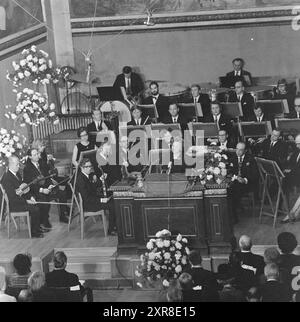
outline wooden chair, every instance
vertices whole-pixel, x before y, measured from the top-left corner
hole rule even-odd
[[[75,216],[71,215],[73,214],[74,202],[77,207],[80,213],[80,206],[77,197],[75,193],[75,189],[71,182],[69,182],[69,186],[72,193],[72,195],[70,205],[70,210],[68,224],[68,233],[70,230],[70,228],[72,220]]]
[[[102,218],[104,230],[105,237],[107,237],[108,229],[108,223],[106,219],[105,212],[103,209],[95,212],[87,212],[83,210],[83,201],[80,193],[78,193],[78,197],[80,209],[80,218],[81,234],[81,238],[83,241],[84,237],[84,220],[89,217],[101,216]]]
[[[12,220],[18,231],[19,230],[20,224],[19,222],[19,228],[16,223],[16,218],[19,218],[21,221],[21,218],[25,218],[27,222],[27,225],[29,234],[29,238],[31,238],[31,225],[29,211],[19,212],[11,212],[9,206],[9,202],[8,197],[3,187],[1,185],[1,190],[3,194],[4,199],[6,206],[7,221],[8,231],[8,238],[10,238],[10,224],[11,220]]]

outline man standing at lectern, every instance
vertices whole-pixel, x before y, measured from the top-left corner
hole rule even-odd
[[[244,60],[241,58],[236,58],[232,61],[233,67],[233,71],[230,72],[226,74],[226,76],[227,78],[232,80],[232,86],[234,86],[236,81],[241,80],[242,80],[246,87],[247,86],[252,86],[252,78],[251,73],[243,69],[245,64]]]
[[[236,153],[232,155],[229,159],[229,163],[230,167],[229,171],[233,174],[231,185],[229,190],[229,194],[231,198],[232,204],[233,221],[237,224],[238,220],[237,211],[240,205],[240,202],[243,195],[249,192],[254,191],[254,189],[258,175],[256,164],[254,158],[250,154],[246,153],[246,146],[244,142],[239,142],[236,147]]]

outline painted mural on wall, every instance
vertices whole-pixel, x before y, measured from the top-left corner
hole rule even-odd
[[[139,14],[145,13],[147,8],[156,13],[185,12],[189,12],[209,10],[241,9],[258,7],[259,8],[274,6],[291,5],[299,5],[299,0],[98,0],[96,14],[97,17],[113,16],[120,16]],[[69,0],[70,2],[71,17],[76,18],[93,17],[95,8],[95,0]]]
[[[41,0],[0,0],[0,38],[12,35],[18,32],[29,28],[39,24],[39,21],[43,21],[43,16],[42,9]]]

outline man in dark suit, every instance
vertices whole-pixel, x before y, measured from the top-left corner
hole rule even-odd
[[[243,68],[245,64],[244,60],[241,58],[236,58],[232,61],[233,67],[233,71],[230,72],[226,74],[226,76],[228,80],[232,80],[232,82],[229,87],[233,87],[234,86],[236,81],[238,81],[242,80],[246,87],[247,86],[252,86],[252,78],[251,73],[243,69]]]
[[[226,130],[219,130],[218,136],[218,140],[216,144],[216,146],[220,147],[223,151],[225,151],[229,149],[234,149],[236,145],[232,142],[232,139],[230,142],[228,134]]]
[[[239,242],[240,251],[236,254],[241,262],[241,267],[246,270],[253,272],[256,277],[257,278],[263,274],[265,265],[264,259],[262,256],[254,254],[251,252],[252,244],[251,238],[245,235],[244,235],[240,237]]]
[[[168,114],[168,109],[170,104],[169,99],[165,96],[161,95],[159,92],[159,86],[157,82],[153,81],[152,81],[149,86],[151,95],[149,96],[143,100],[143,104],[148,105],[155,105],[158,113],[159,119],[159,121],[163,121]]]
[[[96,176],[92,174],[92,164],[89,159],[85,158],[80,162],[80,171],[78,173],[76,184],[76,191],[80,193],[83,201],[83,210],[89,212],[95,212],[100,210],[105,209],[109,211],[109,229],[108,233],[112,235],[116,235],[116,226],[115,217],[112,200],[109,196],[107,190],[109,186],[106,181],[106,175],[107,174],[103,173],[101,180],[97,180]],[[101,192],[99,192],[99,188],[101,188]]]
[[[89,141],[92,143],[96,145],[96,137],[95,135],[91,135],[91,132],[98,132],[104,130],[108,130],[110,126],[104,121],[102,119],[101,111],[98,109],[93,109],[92,114],[93,122],[89,123],[87,126],[87,131],[89,135]]]
[[[199,121],[201,121],[206,118],[209,117],[211,111],[210,110],[210,105],[211,101],[208,94],[202,93],[201,92],[201,87],[197,84],[193,84],[191,87],[191,95],[190,97],[186,99],[186,103],[193,103],[195,104],[200,103],[202,108],[203,116]]]
[[[143,82],[141,78],[138,74],[133,72],[131,67],[126,65],[123,69],[122,74],[119,74],[116,78],[115,83],[114,81],[113,87],[122,89],[121,90],[121,92],[125,101],[126,101],[131,105],[130,101],[141,93],[144,88],[144,86]]]
[[[136,105],[132,107],[131,112],[132,116],[132,120],[126,124],[129,126],[139,126],[146,125],[150,124],[150,120],[142,115],[142,108],[137,105]]]
[[[232,133],[232,126],[230,118],[228,117],[224,114],[222,112],[220,103],[216,101],[215,101],[211,103],[211,112],[209,116],[203,121],[206,123],[216,123],[218,127],[219,130],[225,130],[228,134],[230,137]]]
[[[255,117],[254,113],[254,109],[255,103],[253,96],[249,93],[245,91],[245,88],[242,81],[237,81],[235,84],[235,91],[232,91],[229,95],[229,102],[240,102],[242,107],[243,115],[242,121],[249,121]]]
[[[292,110],[290,110],[289,118],[296,119],[300,119],[300,97],[296,97],[294,101],[294,109]]]
[[[32,237],[37,238],[44,237],[40,229],[40,214],[38,206],[36,205],[36,201],[34,197],[30,192],[22,196],[16,192],[22,183],[22,179],[19,170],[19,159],[15,156],[11,156],[9,159],[8,171],[4,173],[1,182],[6,193],[8,197],[10,211],[15,212],[29,211],[31,222],[31,227]]]
[[[31,186],[31,191],[36,200],[39,201],[49,203],[47,204],[40,204],[39,207],[41,216],[40,219],[42,228],[46,232],[53,227],[52,226],[49,221],[50,200],[50,195],[53,185],[50,179],[46,179],[36,183]],[[37,149],[33,148],[28,150],[28,158],[25,165],[23,173],[25,183],[29,183],[36,179],[40,177],[45,177],[49,174],[45,173],[42,173],[42,169],[40,169],[39,163],[40,155]]]
[[[261,301],[264,302],[289,302],[290,300],[290,296],[289,291],[287,285],[280,282],[279,279],[279,271],[278,266],[274,263],[270,263],[265,266],[264,273],[267,280],[267,282],[261,286],[260,290],[261,294]]]
[[[262,154],[263,158],[270,160],[276,161],[278,165],[281,169],[283,169],[287,161],[287,155],[288,149],[287,145],[281,138],[281,132],[280,130],[275,128],[272,132],[271,136],[265,140],[261,143]]]
[[[252,117],[249,121],[255,122],[259,123],[268,121],[269,120],[267,116],[264,112],[262,107],[258,105],[256,106],[254,106],[254,115]]]
[[[230,155],[229,160],[229,171],[233,175],[231,185],[229,191],[229,195],[231,199],[232,203],[232,208],[233,220],[236,224],[238,220],[237,212],[238,207],[239,209],[241,199],[243,195],[251,191],[255,191],[255,186],[257,183],[258,173],[256,163],[253,157],[248,153],[246,153],[246,146],[244,142],[239,142],[236,147],[236,153]]]
[[[191,267],[188,271],[188,272],[192,277],[193,282],[194,280],[194,286],[197,287],[201,287],[207,290],[206,299],[209,301],[218,301],[219,297],[218,292],[218,284],[216,279],[214,273],[211,272],[202,268],[202,258],[199,252],[199,251],[194,250],[190,252],[189,257],[190,267]]]
[[[277,87],[274,88],[274,92],[273,99],[276,100],[282,100],[286,99],[288,103],[289,108],[290,112],[293,108],[295,96],[295,94],[291,92],[292,91],[288,89],[288,84],[286,80],[287,79],[280,79],[278,82]]]
[[[164,124],[180,124],[181,130],[183,131],[187,129],[187,122],[184,117],[182,117],[179,113],[179,107],[174,103],[169,106],[169,114],[163,121]]]

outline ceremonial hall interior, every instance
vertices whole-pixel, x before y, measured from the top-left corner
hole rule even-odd
[[[300,8],[297,0],[0,0],[0,302],[299,302],[300,243],[300,70]]]

